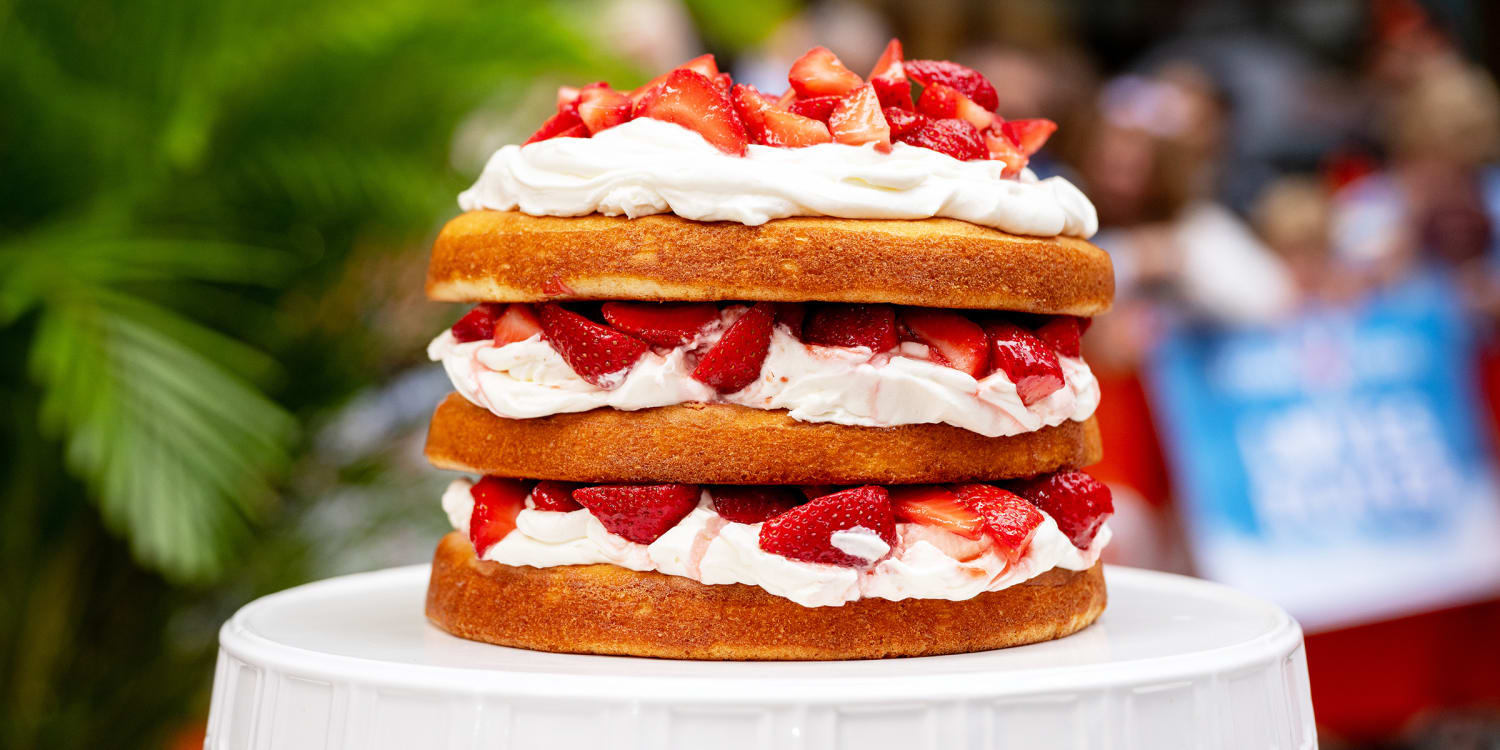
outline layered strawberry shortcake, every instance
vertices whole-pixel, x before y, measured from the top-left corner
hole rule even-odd
[[[559,92],[558,110],[527,143],[497,151],[435,246],[427,286],[434,299],[478,303],[428,346],[456,388],[434,417],[426,452],[435,464],[477,477],[453,481],[441,501],[455,531],[439,545],[426,609],[434,624],[462,637],[550,651],[735,659],[865,658],[983,650],[1060,637],[1090,624],[1105,606],[1098,557],[1109,540],[1110,491],[1079,468],[1098,459],[1098,385],[1082,356],[1079,339],[1113,294],[1109,259],[1086,241],[1098,225],[1092,205],[1062,178],[1038,179],[1025,165],[1056,127],[1046,120],[1002,120],[992,85],[972,69],[944,61],[905,60],[894,40],[866,81],[819,47],[793,64],[786,93],[773,97],[734,82],[704,55],[628,93],[601,83]]]

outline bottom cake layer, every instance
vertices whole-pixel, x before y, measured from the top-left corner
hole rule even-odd
[[[1101,565],[1082,571],[1053,569],[1021,584],[960,601],[933,599],[862,599],[837,607],[804,607],[749,585],[706,585],[685,578],[603,564],[546,568],[514,567],[476,559],[470,542],[456,531],[442,538],[435,555],[425,608],[428,619],[447,632],[463,638],[540,651],[717,660],[832,660],[934,655],[990,650],[1060,638],[1090,625],[1105,608],[1106,596]]]

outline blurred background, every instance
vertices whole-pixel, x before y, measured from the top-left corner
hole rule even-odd
[[[0,478],[0,747],[190,747],[201,745],[218,625],[249,598],[320,577],[425,560],[446,524],[436,502],[445,479],[420,457],[425,421],[448,382],[423,356],[425,342],[460,313],[421,296],[427,245],[494,147],[523,139],[551,112],[556,86],[606,79],[626,89],[707,49],[738,79],[780,92],[789,62],[819,43],[863,73],[893,35],[913,58],[951,58],[982,70],[998,87],[1003,117],[1052,117],[1062,129],[1033,167],[1074,180],[1095,200],[1118,275],[1118,303],[1084,341],[1106,391],[1101,412],[1109,459],[1096,470],[1117,492],[1115,561],[1212,577],[1281,601],[1306,625],[1313,694],[1325,748],[1500,748],[1500,515],[1493,434],[1500,408],[1500,92],[1500,5],[1462,0],[1070,1],[468,2],[462,0],[0,1]]]

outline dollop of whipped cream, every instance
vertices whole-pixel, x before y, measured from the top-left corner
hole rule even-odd
[[[827,216],[856,219],[916,219],[948,217],[1021,235],[1091,237],[1098,229],[1097,211],[1083,193],[1061,176],[1040,180],[1029,169],[1014,178],[1001,177],[1005,164],[991,160],[961,161],[933,150],[896,142],[890,153],[879,153],[872,147],[830,143],[796,149],[751,145],[743,158],[722,153],[695,132],[673,123],[642,117],[584,138],[555,138],[523,146],[507,145],[492,155],[477,182],[458,197],[463,210],[517,210],[530,215],[576,216],[594,213],[635,217],[669,212],[688,219],[758,225],[772,219],[796,216]]]
[[[489,340],[461,343],[446,330],[427,347],[430,358],[442,363],[455,389],[471,402],[503,418],[522,419],[608,407],[625,411],[691,402],[729,403],[767,410],[785,409],[794,420],[878,427],[942,422],[990,437],[1012,436],[1091,417],[1099,403],[1099,383],[1081,358],[1060,357],[1065,386],[1027,407],[1003,370],[977,380],[964,372],[926,360],[926,346],[907,342],[895,351],[875,355],[865,347],[830,347],[805,344],[780,325],[774,328],[770,349],[758,379],[738,392],[722,394],[690,376],[698,355],[712,346],[745,308],[732,305],[695,340],[671,350],[649,350],[612,389],[604,389],[582,380],[540,335],[497,347]]]
[[[834,534],[833,543],[848,554],[877,562],[866,570],[794,560],[762,550],[759,545],[760,524],[730,523],[716,512],[706,489],[697,508],[650,545],[633,543],[606,530],[586,509],[566,512],[536,510],[529,504],[516,518],[517,528],[486,551],[483,559],[514,566],[544,567],[604,563],[686,577],[707,584],[750,584],[807,607],[836,606],[862,598],[963,600],[1019,584],[1051,569],[1084,570],[1093,566],[1112,536],[1107,523],[1086,550],[1075,547],[1047,514],[1024,555],[1010,566],[987,540],[975,541],[931,526],[897,523],[898,546],[891,550],[878,536],[858,528]],[[441,499],[453,528],[467,536],[473,505],[468,479],[453,480]]]

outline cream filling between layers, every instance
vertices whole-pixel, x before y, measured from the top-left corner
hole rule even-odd
[[[862,598],[964,600],[1019,584],[1056,567],[1074,571],[1092,568],[1112,536],[1107,524],[1102,527],[1086,551],[1075,547],[1047,514],[1023,557],[1009,566],[987,540],[975,541],[936,528],[915,524],[897,523],[898,545],[886,554],[884,541],[860,528],[834,533],[832,542],[847,553],[880,561],[866,570],[789,559],[759,548],[760,525],[728,522],[716,513],[706,489],[697,508],[650,545],[634,543],[607,531],[586,509],[566,512],[535,510],[530,503],[516,518],[517,528],[486,551],[482,559],[513,566],[546,567],[606,563],[640,571],[653,570],[710,584],[747,583],[806,607],[836,606]],[[441,500],[453,528],[467,536],[473,505],[468,479],[453,480]]]

